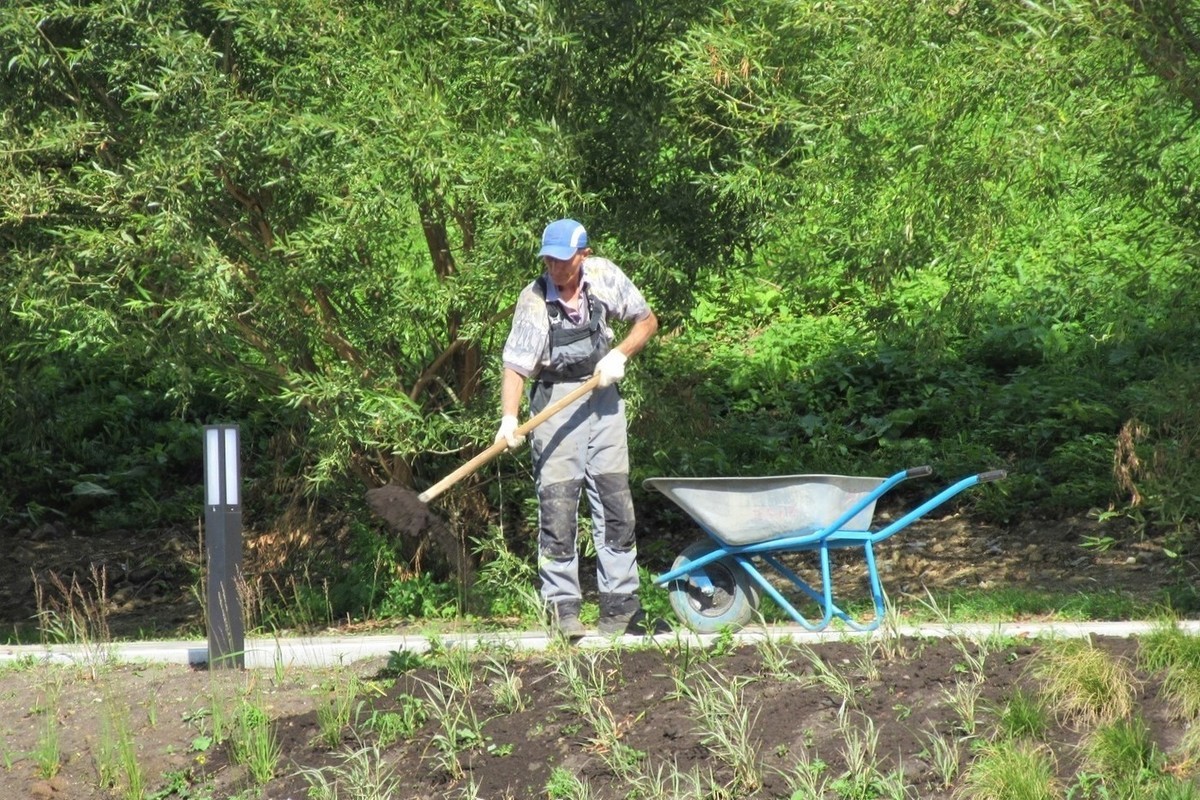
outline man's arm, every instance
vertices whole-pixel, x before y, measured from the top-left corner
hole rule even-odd
[[[525,381],[525,377],[510,367],[505,367],[502,379],[501,394],[501,406],[502,416],[509,416],[518,417]]]
[[[518,426],[518,415],[521,397],[525,379],[520,373],[509,367],[505,367],[502,379],[501,394],[501,403],[502,417],[500,427],[496,435],[496,442],[505,441],[510,449],[517,447],[524,441],[524,436],[516,437],[515,432]]]
[[[652,310],[648,310],[647,314],[633,323],[625,337],[615,349],[619,350],[627,357],[632,357],[642,350],[658,329],[658,321]]]
[[[646,315],[635,321],[624,339],[612,350],[602,357],[596,365],[595,372],[599,377],[598,385],[603,388],[611,385],[622,379],[625,373],[625,364],[628,358],[640,352],[659,327],[654,313],[648,309]]]

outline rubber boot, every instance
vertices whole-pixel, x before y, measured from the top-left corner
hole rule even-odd
[[[634,594],[614,594],[600,593],[600,616],[598,626],[599,634],[607,636],[615,636],[627,634],[645,635],[644,617],[638,597]]]
[[[581,638],[586,633],[579,617],[581,601],[577,600],[560,600],[549,604],[547,608],[551,630],[566,639],[571,640]]]

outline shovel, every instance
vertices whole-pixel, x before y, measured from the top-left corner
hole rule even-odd
[[[508,448],[506,440],[501,439],[420,494],[417,499],[426,504],[462,479],[472,474]],[[597,387],[599,383],[600,374],[595,374],[574,390],[551,404],[516,428],[515,436],[523,436]]]

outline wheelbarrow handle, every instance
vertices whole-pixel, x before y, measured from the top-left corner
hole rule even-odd
[[[999,469],[1001,470],[994,470],[981,473],[978,477],[978,483],[984,483],[1007,478],[1007,470]]]
[[[921,466],[910,468],[906,471],[906,478],[923,477],[932,474],[933,470],[932,466],[924,465],[926,466]]]
[[[417,496],[423,502],[428,502],[439,495],[464,478],[472,474],[503,452],[508,448],[506,440],[499,440]],[[584,396],[599,385],[600,374],[596,374],[569,393],[551,404],[516,428],[515,436],[523,436]]]

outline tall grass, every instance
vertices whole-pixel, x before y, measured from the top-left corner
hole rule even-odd
[[[110,626],[110,609],[106,567],[93,564],[90,571],[90,586],[84,586],[74,574],[67,580],[52,572],[41,578],[35,573],[33,582],[37,612],[37,623],[44,643],[75,645],[79,650],[82,662],[92,680],[97,680],[99,669],[112,662],[114,655]]]
[[[996,741],[983,746],[974,762],[968,768],[964,777],[961,796],[970,800],[1058,800],[1062,794],[1056,778],[1056,767],[1050,751],[1043,746],[1017,741]]]
[[[359,705],[360,681],[355,674],[339,671],[334,677],[318,690],[318,702],[316,710],[319,737],[324,744],[331,749],[337,748],[341,743],[344,732],[349,725],[352,717]]]
[[[147,777],[138,757],[136,741],[131,728],[127,709],[120,706],[113,696],[109,695],[104,698],[103,716],[101,721],[100,736],[95,757],[99,784],[102,789],[119,789],[124,800],[141,800],[147,789]]]
[[[339,763],[323,768],[304,768],[298,773],[305,781],[308,787],[307,797],[311,800],[390,800],[402,796],[403,782],[393,765],[389,763],[377,746],[368,746],[338,754]]]
[[[1048,701],[1058,715],[1068,723],[1084,726],[1107,723],[1130,716],[1133,710],[1138,687],[1130,666],[1122,659],[1115,658],[1094,645],[1090,639],[1078,640],[1062,640],[1051,643],[1039,653],[1032,665],[1032,673],[1041,682]]]
[[[757,742],[751,735],[756,716],[744,702],[744,688],[751,682],[751,678],[736,676],[726,679],[713,669],[707,668],[691,681],[677,687],[678,694],[684,698],[696,721],[702,743],[708,747],[713,757],[725,764],[732,772],[732,788],[734,792],[751,794],[763,783]]]
[[[48,779],[55,777],[62,767],[61,738],[61,731],[59,719],[59,704],[62,688],[62,675],[56,670],[45,686],[33,709],[34,716],[40,718],[38,737],[31,756],[35,764],[38,775]]]
[[[245,766],[254,782],[261,786],[270,781],[277,773],[282,754],[282,750],[268,714],[261,704],[246,697],[239,701],[231,721],[228,742],[231,760],[235,763]]]
[[[1003,705],[993,711],[996,721],[997,734],[1003,739],[1042,739],[1048,730],[1050,722],[1050,714],[1038,696],[1018,687]]]

